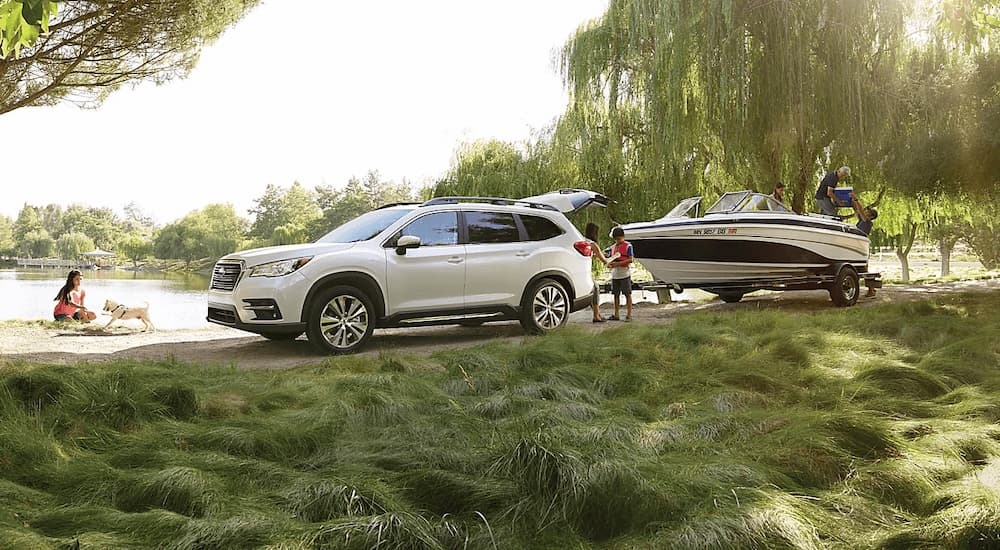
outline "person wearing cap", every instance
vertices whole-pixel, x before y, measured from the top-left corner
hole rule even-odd
[[[851,172],[850,168],[844,165],[835,171],[826,174],[822,180],[815,195],[821,214],[832,216],[838,216],[837,209],[838,206],[848,206],[837,198],[834,191],[840,181],[850,176]]]

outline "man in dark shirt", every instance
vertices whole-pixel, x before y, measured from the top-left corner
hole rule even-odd
[[[826,174],[822,180],[815,195],[821,214],[832,216],[838,216],[837,210],[837,206],[847,206],[835,196],[834,190],[841,180],[850,176],[850,168],[846,166],[842,166],[838,170]]]
[[[856,225],[859,229],[867,235],[870,235],[873,225],[872,221],[878,217],[878,211],[873,207],[864,207],[852,191],[851,197],[852,206],[858,217],[858,221]]]
[[[873,207],[864,207],[858,198],[851,192],[850,197],[852,206],[858,217],[857,228],[861,230],[866,235],[870,235],[873,225],[873,220],[878,217],[878,211]],[[876,294],[876,289],[869,287],[865,297],[874,297]]]

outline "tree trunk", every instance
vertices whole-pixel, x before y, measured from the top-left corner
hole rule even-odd
[[[792,196],[792,202],[791,207],[793,211],[800,214],[805,212],[805,198],[808,193],[809,183],[809,176],[806,170],[800,169],[798,173],[797,178],[794,184],[794,192]]]
[[[807,213],[812,205],[813,195],[816,190],[812,181],[813,168],[815,161],[815,154],[804,152],[807,145],[801,142],[799,146],[802,151],[798,160],[799,164],[796,179],[794,183],[794,193],[792,197],[792,210],[797,213],[802,214]]]
[[[908,258],[907,254],[903,252],[897,246],[896,253],[898,259],[899,259],[901,267],[901,282],[909,282],[909,269]]]
[[[950,258],[952,250],[954,246],[954,241],[943,237],[939,242],[939,250],[941,257],[941,264],[940,277],[947,277],[950,273]]]
[[[917,224],[908,220],[903,223],[903,230],[896,240],[895,253],[900,262],[901,268],[901,282],[910,282],[908,256],[914,243],[917,229]]]

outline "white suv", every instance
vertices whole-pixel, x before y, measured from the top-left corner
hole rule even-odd
[[[565,324],[570,313],[589,306],[593,288],[589,244],[563,214],[592,205],[606,206],[608,199],[602,195],[579,189],[566,189],[524,199],[441,197],[422,203],[388,205],[355,218],[310,244],[267,247],[228,254],[215,264],[208,296],[208,321],[262,335],[273,340],[295,339],[305,331],[310,342],[326,353],[350,353],[365,345],[375,328],[453,324],[469,324],[518,319],[526,331],[544,334]]]

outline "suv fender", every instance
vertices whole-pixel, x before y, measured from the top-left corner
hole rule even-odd
[[[372,302],[375,312],[376,320],[386,315],[384,294],[379,284],[371,275],[361,272],[339,272],[327,275],[316,281],[309,290],[302,304],[301,319],[306,319],[317,294],[327,288],[338,285],[352,286],[365,293]]]
[[[556,270],[548,270],[535,275],[530,279],[522,290],[522,294],[518,303],[523,304],[525,297],[525,293],[535,285],[539,280],[545,278],[554,279],[560,283],[565,289],[569,296],[570,303],[574,303],[576,299],[575,290],[571,282],[571,278],[566,273]]]

